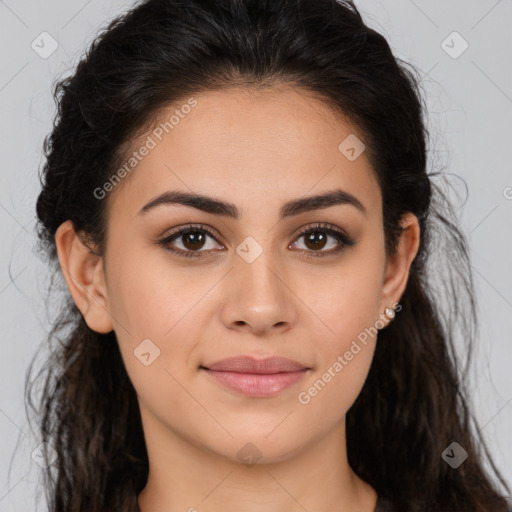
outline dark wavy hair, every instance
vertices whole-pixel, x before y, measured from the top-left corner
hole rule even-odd
[[[505,490],[510,490],[490,457],[469,405],[467,371],[477,330],[475,297],[467,242],[458,225],[454,209],[436,181],[441,171],[427,173],[428,131],[418,72],[409,64],[394,56],[385,38],[365,24],[353,1],[319,0],[145,0],[111,22],[95,38],[71,75],[57,81],[54,91],[57,110],[51,133],[44,140],[45,159],[40,177],[42,189],[37,200],[38,249],[52,271],[48,297],[56,293],[61,299],[47,339],[40,347],[48,351],[44,364],[32,382],[33,358],[25,379],[26,403],[38,414],[38,431],[59,457],[43,473],[47,499],[51,512],[138,511],[137,499],[148,478],[148,459],[136,394],[121,359],[115,333],[100,334],[90,330],[66,289],[59,266],[54,236],[58,227],[69,218],[82,239],[104,255],[108,200],[95,200],[93,191],[104,184],[126,157],[126,148],[167,106],[201,92],[237,87],[258,89],[284,83],[312,93],[359,127],[382,194],[386,254],[393,254],[400,233],[399,218],[408,211],[418,217],[422,235],[419,251],[413,262],[397,319],[379,333],[373,361],[362,391],[347,414],[347,445],[349,465],[399,512],[412,510],[506,512],[508,503],[484,465],[484,454]],[[443,451],[455,440],[468,452],[468,459],[455,470],[442,459]],[[459,336],[467,356],[463,371],[454,341]],[[450,253],[433,270],[432,257],[450,249]],[[41,377],[43,381],[40,395],[32,388]]]

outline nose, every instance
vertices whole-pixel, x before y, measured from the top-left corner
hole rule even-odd
[[[233,330],[250,332],[254,335],[269,335],[274,331],[282,333],[290,329],[296,321],[298,300],[295,296],[289,281],[289,274],[275,260],[271,258],[270,251],[264,252],[257,259],[249,263],[237,255],[234,259],[234,266],[225,279],[224,297],[220,314],[223,322],[226,327]]]

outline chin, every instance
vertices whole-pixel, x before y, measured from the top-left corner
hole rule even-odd
[[[288,460],[305,447],[308,441],[291,439],[289,435],[285,437],[286,443],[281,436],[270,434],[267,428],[263,431],[247,430],[242,434],[238,435],[231,430],[233,438],[228,440],[220,446],[216,443],[211,444],[210,447],[216,454],[233,462],[240,463],[248,467],[256,465],[262,465],[279,463]]]

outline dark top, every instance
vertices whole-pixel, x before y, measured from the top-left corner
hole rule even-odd
[[[392,502],[387,499],[386,499],[380,495],[378,495],[376,506],[374,510],[374,512],[395,512],[395,508]],[[510,512],[512,512],[512,502],[509,503],[510,507],[506,509]],[[415,506],[414,510],[418,510]]]
[[[391,502],[384,498],[380,495],[378,495],[376,506],[374,510],[374,512],[393,512],[393,507]]]

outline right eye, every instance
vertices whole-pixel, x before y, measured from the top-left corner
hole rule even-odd
[[[182,226],[166,235],[165,238],[158,242],[161,245],[171,252],[181,257],[194,257],[192,258],[202,257],[202,253],[208,251],[198,250],[203,248],[206,238],[210,237],[216,240],[214,233],[207,227],[203,225],[189,225],[187,226]],[[175,240],[180,241],[183,247],[183,249],[176,248],[173,244]]]

